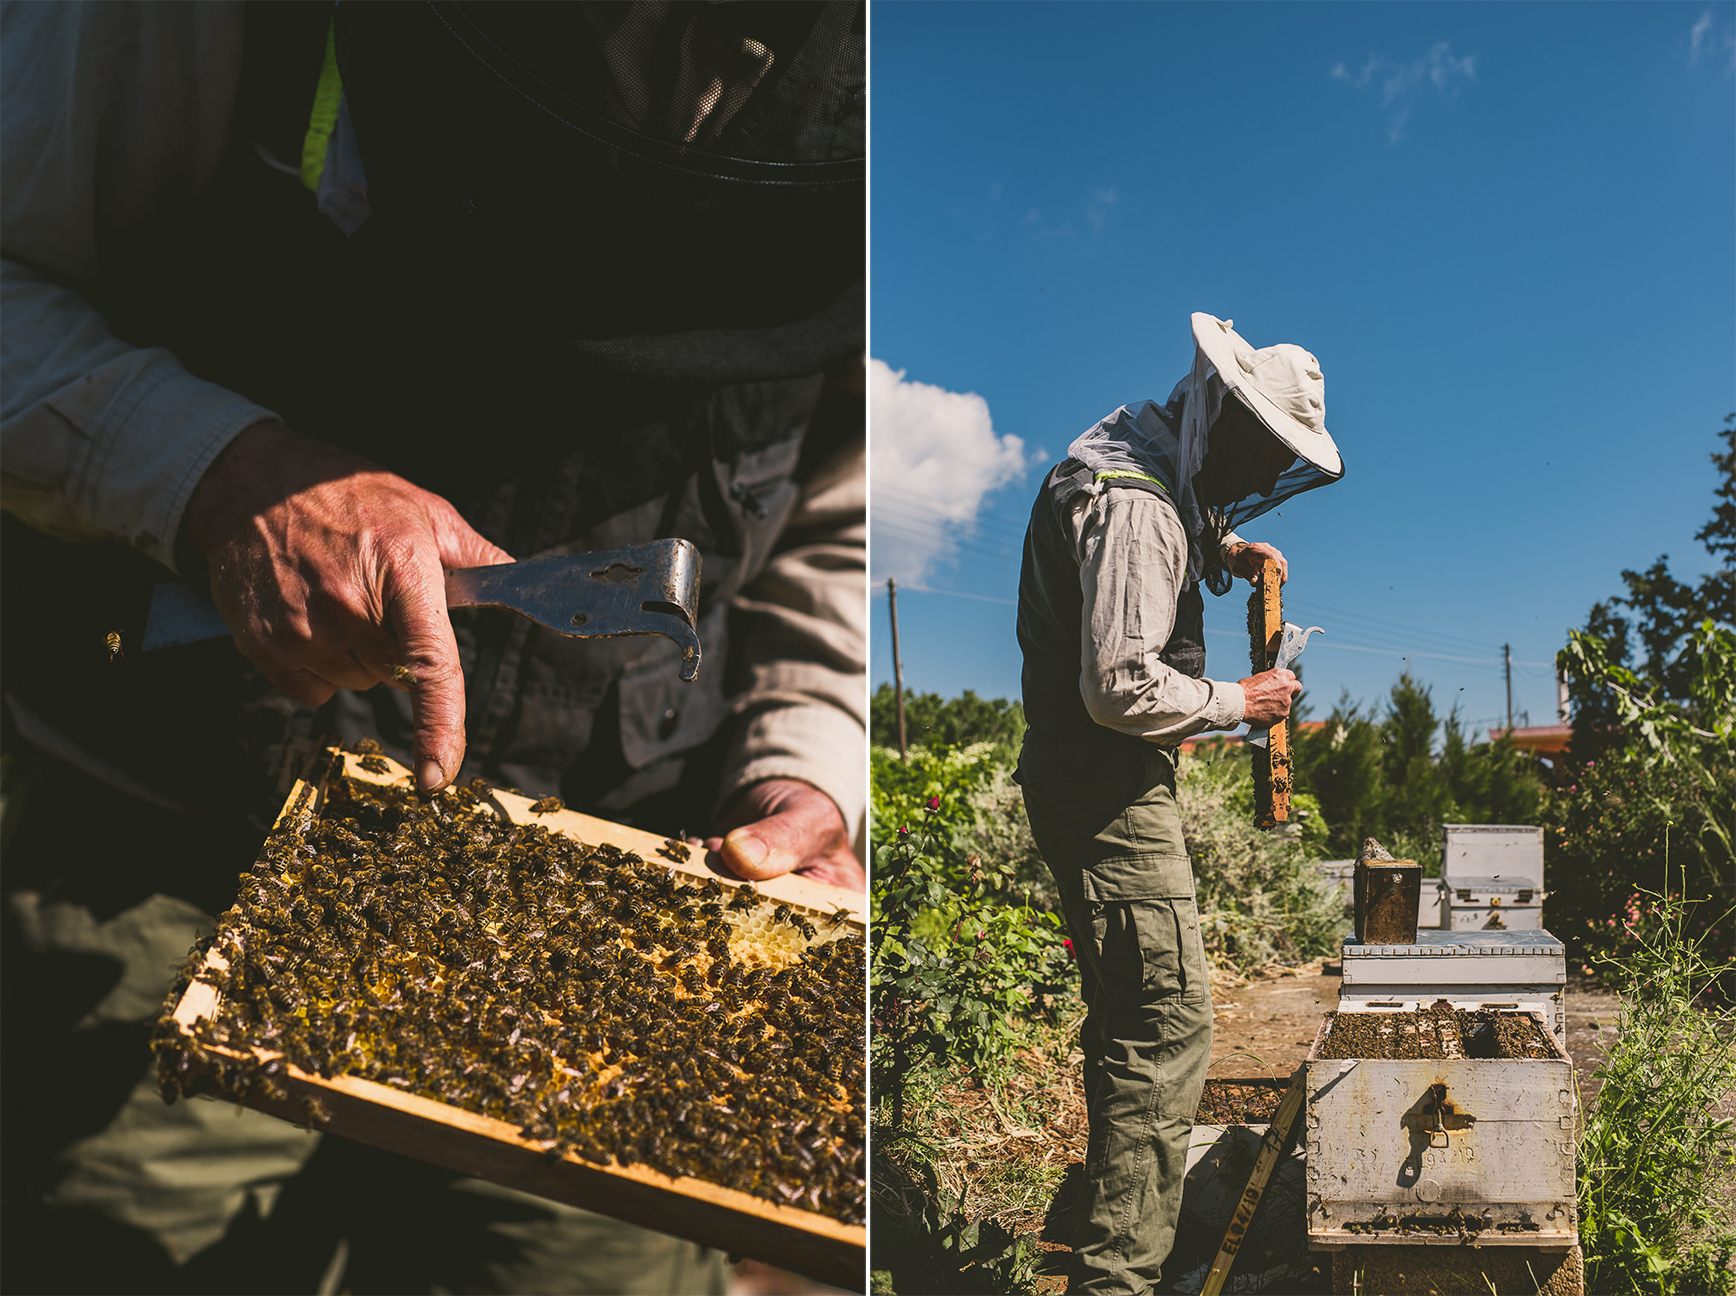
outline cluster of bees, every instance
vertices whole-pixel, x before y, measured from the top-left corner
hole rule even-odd
[[[230,1095],[285,1101],[284,1063],[314,1074],[358,1076],[512,1123],[552,1153],[695,1177],[856,1224],[864,1220],[864,943],[841,929],[846,910],[816,924],[798,912],[762,901],[751,886],[688,878],[611,846],[590,847],[537,825],[513,825],[494,812],[481,782],[431,798],[334,774],[319,817],[288,813],[243,881],[237,904],[193,953],[157,1030],[159,1074],[166,1100],[209,1084]],[[168,1014],[195,976],[220,992],[220,1009],[186,1035]],[[211,1047],[241,1050],[241,1062]],[[253,1048],[278,1055],[257,1062]]]

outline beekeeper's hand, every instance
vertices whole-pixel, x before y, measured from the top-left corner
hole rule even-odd
[[[865,890],[865,874],[855,855],[843,815],[831,798],[811,785],[794,779],[770,779],[752,785],[733,802],[718,824],[717,834],[703,843],[707,852],[730,873],[749,880],[763,880],[794,871],[830,884],[858,891]]]
[[[414,718],[417,781],[427,791],[447,785],[460,768],[465,748],[465,698],[457,648],[445,605],[444,570],[513,561],[511,556],[476,533],[446,500],[338,447],[303,436],[277,421],[266,421],[249,427],[229,445],[196,486],[186,512],[187,535],[206,556],[213,597],[240,651],[278,688],[300,704],[320,705],[341,688],[364,690],[382,682],[410,691]]]
[[[1252,728],[1267,727],[1287,716],[1296,697],[1302,690],[1301,680],[1289,669],[1275,669],[1241,679],[1239,683],[1245,695],[1244,721]]]
[[[1256,584],[1264,562],[1269,559],[1278,564],[1280,584],[1287,582],[1287,561],[1277,547],[1261,542],[1241,544],[1232,550],[1229,556],[1229,568],[1233,575],[1242,577]]]

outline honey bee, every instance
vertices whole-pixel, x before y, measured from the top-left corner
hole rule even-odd
[[[346,780],[333,770],[325,804],[270,840],[214,938],[230,964],[220,1014],[186,1037],[170,1018],[155,1037],[161,1086],[169,1098],[207,1085],[235,1096],[277,1098],[282,1074],[234,1057],[266,1044],[304,1072],[359,1075],[510,1123],[557,1156],[651,1166],[855,1221],[862,1217],[865,1061],[860,1043],[862,941],[855,935],[770,959],[727,920],[725,887],[715,878],[696,883],[617,847],[584,845],[539,826],[504,824],[486,783],[432,805],[405,788]],[[757,892],[744,884],[728,909],[759,909]],[[175,1000],[204,960],[205,942],[177,984]],[[786,906],[779,918],[799,929],[806,920]],[[732,957],[731,938],[747,942],[740,958]]]
[[[120,633],[110,631],[105,637],[105,646],[109,655],[108,659],[111,663],[120,657],[124,656],[122,637]]]

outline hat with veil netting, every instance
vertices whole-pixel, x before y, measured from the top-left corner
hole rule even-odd
[[[1164,406],[1152,401],[1123,406],[1072,442],[1067,453],[1090,469],[1100,483],[1129,475],[1159,482],[1176,506],[1189,537],[1189,576],[1222,595],[1233,579],[1220,560],[1220,542],[1235,528],[1304,491],[1339,480],[1344,472],[1342,457],[1324,422],[1324,378],[1317,358],[1299,346],[1285,343],[1257,350],[1233,330],[1233,322],[1198,311],[1191,316],[1195,355],[1190,373],[1176,384]],[[1252,493],[1227,505],[1207,505],[1196,496],[1193,483],[1209,447],[1210,432],[1231,393],[1254,413],[1266,429],[1297,456],[1268,495]]]

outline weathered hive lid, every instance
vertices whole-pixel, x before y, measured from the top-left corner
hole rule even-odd
[[[1485,877],[1455,876],[1445,880],[1445,885],[1452,891],[1468,890],[1483,893],[1515,893],[1528,890],[1539,897],[1543,893],[1535,881],[1521,877]]]
[[[1388,958],[1455,958],[1501,956],[1513,957],[1540,956],[1565,958],[1564,943],[1546,931],[1514,931],[1510,930],[1456,931],[1436,929],[1418,931],[1415,943],[1400,945],[1363,944],[1349,934],[1343,943],[1342,954],[1345,959]]]

